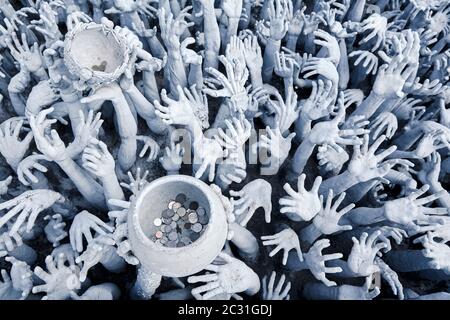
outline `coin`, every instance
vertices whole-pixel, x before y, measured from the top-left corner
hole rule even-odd
[[[169,210],[170,209],[173,209],[173,203],[174,205],[176,201],[172,200],[171,200],[168,205]]]
[[[192,201],[191,203],[190,201],[189,208],[189,209],[194,210],[196,210],[199,206],[198,202],[194,201]]]
[[[190,229],[191,227],[191,223],[185,223],[184,226],[185,229]]]
[[[172,221],[172,219],[170,218],[162,218],[163,223],[166,224],[170,224]]]
[[[198,209],[196,211],[198,215],[205,215],[206,213],[206,209],[202,207],[198,207]]]
[[[185,194],[181,193],[179,194],[175,197],[175,201],[177,201],[179,203],[184,204],[182,203],[186,202],[187,198]]]
[[[181,218],[180,217],[178,214],[175,214],[172,218],[172,220],[176,222],[177,221]]]
[[[203,227],[200,223],[196,223],[192,225],[191,230],[192,230],[197,233],[201,232],[201,231]]]
[[[163,234],[161,231],[157,231],[155,234],[155,237],[159,239],[162,238]]]
[[[180,207],[176,212],[180,217],[183,217],[186,213],[186,209],[184,207]]]
[[[193,212],[189,214],[188,217],[189,222],[193,224],[197,222],[198,220],[197,214],[194,212]]]
[[[170,218],[174,215],[174,211],[170,209],[165,209],[162,213],[162,217],[168,219],[166,218]]]
[[[177,223],[174,221],[173,220],[170,224],[170,226],[173,230],[174,229],[177,227]]]
[[[165,233],[167,234],[168,233],[172,231],[172,227],[169,225],[165,225],[164,232]]]
[[[163,221],[159,218],[156,218],[154,221],[154,225],[158,227],[161,226],[162,222]]]
[[[198,219],[200,223],[204,225],[208,223],[208,217],[205,213],[204,215],[198,215]]]
[[[175,202],[172,207],[173,210],[176,211],[182,206],[179,202]]]
[[[176,241],[170,241],[166,242],[165,246],[170,247],[176,247]]]
[[[169,240],[174,241],[178,239],[178,234],[174,231],[172,231],[168,236]]]
[[[163,238],[161,238],[160,241],[161,244],[163,244],[167,243],[167,239]]]

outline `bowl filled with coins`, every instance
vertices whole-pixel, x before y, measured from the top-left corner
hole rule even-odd
[[[212,262],[223,247],[228,231],[227,223],[223,205],[218,197],[207,184],[193,177],[181,175],[171,175],[156,180],[145,187],[132,203],[128,221],[129,237],[134,255],[139,259],[143,266],[154,272],[165,276],[178,277],[187,276],[200,271],[207,265]]]

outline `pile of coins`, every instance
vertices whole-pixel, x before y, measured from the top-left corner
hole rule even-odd
[[[180,192],[174,199],[169,201],[166,209],[162,213],[160,218],[154,219],[154,226],[157,227],[157,231],[151,236],[152,241],[168,247],[182,247],[190,244],[198,239],[208,224],[209,218],[205,208],[201,207],[196,201],[189,201],[186,195]]]

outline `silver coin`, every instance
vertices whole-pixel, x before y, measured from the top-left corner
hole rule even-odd
[[[191,226],[191,230],[197,233],[201,232],[201,231],[203,227],[200,223],[196,223]]]
[[[174,213],[173,210],[169,209],[165,209],[162,213],[162,217],[167,219],[172,217]]]
[[[167,241],[165,244],[165,246],[170,247],[176,247],[176,241]]]
[[[180,218],[181,217],[177,214],[176,214],[172,217],[172,221],[177,222]]]
[[[165,234],[166,232],[166,234],[171,232],[172,230],[171,226],[169,225],[165,225],[164,232]]]
[[[174,241],[178,239],[178,234],[174,231],[172,231],[168,236],[169,240]]]
[[[180,217],[183,217],[186,213],[186,209],[184,207],[180,207],[176,212]]]
[[[179,194],[175,197],[175,201],[182,204],[185,202],[186,202],[187,198],[187,196],[185,194],[181,193]]]
[[[206,209],[202,207],[199,207],[196,211],[198,215],[205,215],[206,213]]]
[[[198,219],[201,224],[205,225],[207,224],[209,219],[207,215],[205,214],[203,215],[198,215]]]
[[[172,209],[173,211],[177,211],[182,205],[178,202],[175,202],[175,204],[173,204]]]
[[[155,218],[157,219],[154,219],[154,225],[158,227],[161,226],[162,222],[163,221],[159,218]]]
[[[170,226],[172,229],[176,229],[177,225],[178,224],[174,221],[172,221],[170,225]]]
[[[172,219],[170,218],[162,218],[163,225],[164,224],[170,224],[172,221]]]
[[[168,205],[168,209],[173,209],[173,204],[175,204],[175,201],[173,200],[171,200]]]
[[[163,244],[167,243],[167,239],[163,238],[162,238],[159,240],[161,244]]]
[[[198,221],[197,213],[195,212],[193,212],[188,215],[188,219],[191,224],[197,223]]]

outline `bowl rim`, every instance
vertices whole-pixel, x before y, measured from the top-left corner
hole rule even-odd
[[[115,81],[124,73],[130,62],[131,49],[124,38],[118,34],[115,30],[103,24],[99,24],[94,22],[89,22],[87,23],[79,23],[66,34],[64,41],[64,61],[69,71],[77,76],[80,76],[82,70],[88,70],[93,76],[87,81],[92,81],[92,80],[106,83]],[[89,68],[81,66],[79,62],[75,58],[71,52],[72,45],[73,41],[80,32],[87,30],[92,30],[95,29],[100,30],[105,34],[112,34],[118,45],[123,49],[122,54],[123,62],[112,72],[106,72],[93,70]]]
[[[134,227],[135,234],[139,241],[144,245],[146,245],[158,251],[171,252],[176,252],[185,251],[198,246],[200,243],[205,241],[211,231],[211,224],[215,219],[215,214],[213,214],[214,199],[212,199],[215,195],[208,185],[202,181],[194,177],[186,175],[169,175],[157,179],[146,185],[142,191],[137,196],[134,202],[132,215],[131,217],[133,229]],[[168,247],[154,242],[144,234],[139,219],[138,210],[147,194],[156,188],[167,183],[171,183],[172,182],[183,182],[192,185],[201,191],[204,195],[208,202],[210,215],[207,227],[197,240],[188,245],[180,247]]]

